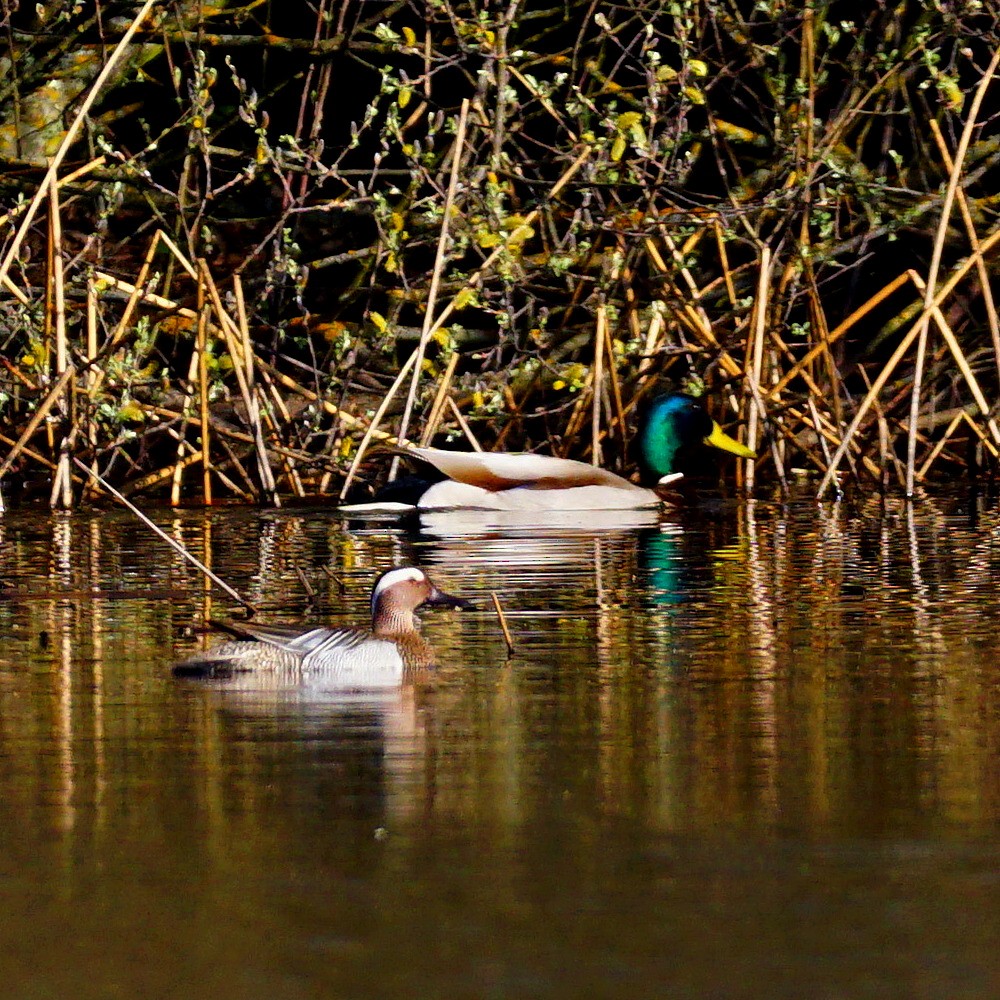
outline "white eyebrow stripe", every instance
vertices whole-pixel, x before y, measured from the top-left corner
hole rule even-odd
[[[372,595],[373,605],[381,594],[387,589],[400,583],[409,581],[416,582],[423,582],[426,578],[422,571],[414,567],[402,567],[386,573],[377,584]]]

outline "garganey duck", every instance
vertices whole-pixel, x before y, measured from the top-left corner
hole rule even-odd
[[[371,629],[314,627],[305,629],[288,626],[269,626],[250,623],[225,623],[224,628],[240,637],[203,651],[174,667],[175,677],[225,678],[250,672],[280,674],[284,681],[319,679],[326,686],[346,690],[356,690],[397,686],[420,670],[433,665],[433,651],[420,634],[416,609],[423,606],[468,607],[468,602],[441,592],[422,570],[408,566],[387,570],[375,583],[371,597]]]

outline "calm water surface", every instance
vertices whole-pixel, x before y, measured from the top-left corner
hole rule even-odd
[[[156,520],[262,609],[261,620],[364,623],[371,583],[381,570],[405,560],[425,565],[442,588],[477,601],[479,611],[428,611],[424,630],[441,663],[432,681],[368,699],[242,683],[240,689],[173,680],[169,665],[205,641],[191,627],[234,610],[185,563],[123,512],[61,516],[17,510],[0,517],[0,975],[4,998],[535,998],[992,998],[1000,995],[1000,516],[992,506],[928,502],[915,509],[819,505],[806,499],[611,531],[588,517],[546,531],[439,520],[417,533],[391,524],[348,525],[327,512],[155,511]],[[501,596],[516,649],[508,656],[489,593]]]

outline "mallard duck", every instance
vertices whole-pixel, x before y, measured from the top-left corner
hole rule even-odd
[[[174,667],[175,677],[224,678],[246,673],[281,675],[283,681],[319,679],[327,686],[345,690],[398,686],[408,673],[432,665],[433,653],[420,634],[416,609],[423,606],[466,607],[469,603],[440,591],[420,568],[408,566],[387,570],[375,583],[371,597],[371,629],[279,626],[269,626],[252,623],[226,623],[222,628],[239,636],[200,653]]]
[[[683,393],[669,393],[653,400],[638,431],[637,443],[650,486],[637,485],[612,472],[579,461],[529,453],[458,452],[433,448],[407,447],[399,452],[432,465],[446,478],[435,483],[421,482],[416,496],[397,499],[402,491],[394,485],[371,503],[352,504],[341,508],[347,514],[412,509],[428,510],[473,509],[516,511],[559,510],[628,510],[658,506],[662,499],[653,487],[680,478],[673,467],[678,450],[700,442],[746,458],[755,458],[754,452],[723,432],[698,399]]]

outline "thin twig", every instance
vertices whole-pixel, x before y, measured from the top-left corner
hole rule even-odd
[[[598,306],[593,349],[594,354],[593,359],[591,434],[591,465],[600,467],[602,460],[600,438],[600,424],[601,392],[603,380],[603,367],[605,336],[607,321],[606,308],[603,303]]]
[[[466,438],[469,442],[474,451],[482,453],[483,449],[474,433],[452,397],[448,396],[445,402]]]
[[[265,444],[261,418],[260,398],[255,384],[254,355],[250,334],[242,283],[239,274],[233,276],[233,284],[237,307],[237,319],[245,369],[245,373],[241,380],[241,387],[245,383],[249,422],[253,431],[256,447],[256,459],[263,488],[270,499],[273,506],[277,508],[281,506],[281,502]],[[222,323],[224,333],[231,342],[236,343],[225,323]],[[217,300],[218,294],[213,282],[213,301]],[[242,369],[237,365],[239,375]]]
[[[209,311],[206,299],[206,291],[204,275],[199,275],[197,294],[198,325],[197,330],[198,384],[202,461],[203,502],[208,506],[212,502],[210,445],[210,416],[209,418],[207,332]]]
[[[39,426],[48,415],[52,408],[59,399],[76,372],[75,367],[71,362],[36,409],[24,430],[0,466],[0,479],[7,473]]]
[[[458,186],[459,174],[465,150],[465,139],[470,101],[466,97],[461,104],[453,147],[451,175],[446,195],[440,232],[427,300],[424,309],[424,320],[409,389],[400,423],[398,435],[401,439],[406,437],[412,412],[415,402],[426,348],[430,340],[439,287],[447,255],[449,233],[452,211]],[[392,461],[388,478],[392,482],[396,477],[400,459],[397,455]]]
[[[752,374],[747,380],[753,397],[753,404],[750,408],[747,430],[747,446],[755,452],[758,445],[758,418],[766,418],[761,390],[761,384],[771,270],[771,249],[765,244],[760,249],[760,268],[752,324],[753,351]],[[751,461],[746,465],[746,488],[748,492],[753,490],[755,479],[755,463]]]
[[[451,354],[445,371],[440,380],[430,412],[420,439],[420,446],[425,447],[430,444],[439,424],[447,398],[448,392],[456,370],[460,355],[455,349]]]
[[[50,202],[49,215],[51,279],[55,342],[55,371],[60,376],[66,369],[68,362],[68,349],[66,323],[66,307],[63,262],[62,224],[57,185],[54,178],[50,178]],[[72,489],[69,462],[70,440],[76,437],[75,428],[70,427],[72,408],[71,403],[72,389],[76,386],[72,386],[68,397],[62,396],[58,404],[62,418],[62,429],[64,436],[60,445],[60,456],[50,498],[50,506],[69,510],[72,506]]]

